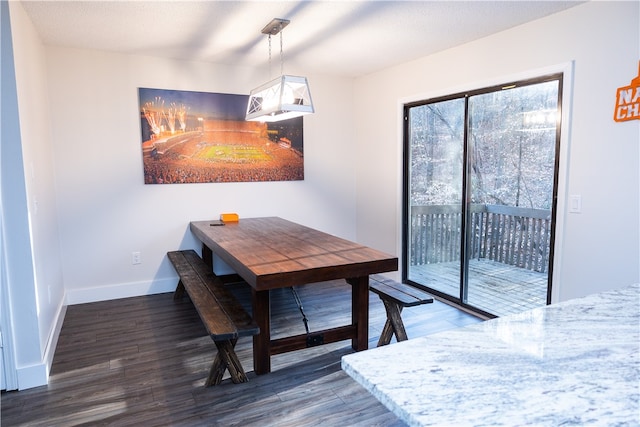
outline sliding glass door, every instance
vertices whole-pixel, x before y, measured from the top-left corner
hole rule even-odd
[[[554,203],[556,193],[557,159],[560,130],[561,75],[554,76],[430,100],[405,106],[405,189],[404,272],[406,280],[485,314],[499,316],[547,304],[550,296],[552,255]]]

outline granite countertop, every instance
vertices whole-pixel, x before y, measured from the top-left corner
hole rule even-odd
[[[342,358],[342,368],[376,397],[403,421],[412,426],[501,426],[533,425],[540,426],[575,425],[640,426],[640,285],[636,284],[621,290],[609,291],[532,310],[437,334],[348,355]]]

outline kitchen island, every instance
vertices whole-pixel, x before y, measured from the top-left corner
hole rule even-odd
[[[605,292],[487,321],[466,327],[344,356],[341,367],[409,426],[506,426],[529,425],[544,426],[575,425],[640,426],[640,285],[636,284],[624,289]]]

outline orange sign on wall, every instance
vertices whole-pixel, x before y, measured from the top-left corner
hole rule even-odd
[[[628,120],[640,119],[640,62],[639,65],[639,72],[637,77],[632,80],[629,86],[621,87],[617,89],[616,105],[614,115],[614,120],[617,122],[630,121]]]

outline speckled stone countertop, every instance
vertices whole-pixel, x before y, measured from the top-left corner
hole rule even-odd
[[[524,425],[547,426],[571,425],[582,426],[640,426],[640,285],[633,285],[624,289],[606,292],[488,321],[470,326],[348,355],[342,358],[342,368],[369,391],[402,420],[411,426],[520,426]]]

